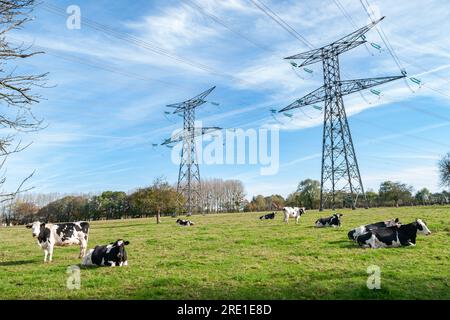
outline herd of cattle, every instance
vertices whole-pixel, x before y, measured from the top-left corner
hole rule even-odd
[[[426,223],[420,219],[408,224],[402,224],[398,218],[357,227],[348,232],[348,238],[357,243],[362,247],[368,248],[398,247],[403,246],[415,246],[417,234],[421,233],[425,235],[430,235],[431,233]],[[331,217],[319,218],[315,223],[315,227],[340,227],[343,214],[335,213]],[[300,217],[307,211],[304,207],[283,207],[284,222],[288,223],[289,218],[295,218],[297,225]],[[274,219],[276,213],[272,212],[271,214],[267,214],[260,217],[261,220],[270,219]]]
[[[53,250],[55,246],[60,246],[79,245],[81,262],[82,266],[128,266],[128,260],[125,248],[130,242],[120,239],[107,245],[98,245],[91,249],[87,253],[90,226],[88,222],[58,223],[47,223],[35,222],[26,226],[32,230],[33,237],[37,238],[38,244],[44,252],[44,262],[51,262],[53,257]],[[357,227],[348,232],[348,238],[357,243],[362,247],[367,248],[397,247],[404,246],[415,246],[417,233],[421,233],[427,235],[432,234],[424,221],[420,219],[408,224],[402,224],[398,218]],[[341,222],[342,214],[336,213],[330,217],[324,218],[319,218],[315,223],[315,227],[341,227]],[[294,218],[298,225],[301,216],[306,213],[306,209],[297,207],[283,207],[284,222],[288,224],[289,218]],[[193,221],[179,219],[175,222],[182,226],[194,226]],[[260,220],[271,220],[275,219],[276,212],[261,216]]]

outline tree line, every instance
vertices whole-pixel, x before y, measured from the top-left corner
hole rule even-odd
[[[28,194],[16,196],[15,201],[0,207],[0,213],[3,223],[23,224],[36,220],[53,222],[64,221],[89,220],[101,220],[152,217],[158,217],[182,212],[183,196],[176,191],[176,187],[171,185],[162,178],[157,178],[150,187],[142,188],[129,193],[118,191],[107,191],[97,194],[62,195],[57,193],[32,195]],[[196,199],[201,213],[211,213],[265,211],[276,211],[285,206],[292,206],[305,207],[309,209],[318,209],[320,204],[320,182],[309,178],[298,183],[297,189],[285,198],[276,194],[268,196],[259,195],[255,196],[249,201],[245,199],[245,192],[243,183],[238,180],[204,179],[201,186],[201,199]],[[370,190],[366,192],[367,203],[369,207],[390,207],[425,205],[444,205],[450,203],[450,192],[445,191],[434,193],[430,192],[426,187],[414,192],[412,187],[404,183],[391,181],[385,181],[380,184],[378,191]],[[440,180],[443,187],[450,187],[450,152],[439,163]],[[336,194],[337,204],[336,208],[350,208],[349,194],[343,193]],[[364,201],[360,197],[358,206],[365,207]],[[325,208],[329,209],[330,205],[326,203]]]
[[[400,182],[386,181],[381,183],[378,191],[370,190],[366,192],[367,203],[368,207],[393,207],[406,206],[429,205],[441,205],[450,204],[450,192],[445,191],[436,193],[432,193],[426,187],[414,193],[412,187]],[[252,200],[245,205],[244,211],[263,211],[280,210],[283,206],[302,207],[309,209],[319,209],[320,203],[320,182],[312,179],[307,179],[300,182],[296,190],[287,196],[286,199],[279,195],[266,196],[259,195],[252,198]],[[350,194],[344,193],[338,193],[336,196],[336,209],[343,208],[351,208]],[[367,205],[360,196],[358,204],[360,208]],[[331,209],[330,203],[325,203],[325,209]]]
[[[176,191],[176,186],[173,186],[161,177],[156,179],[151,186],[127,193],[122,191],[105,191],[99,194],[79,194],[75,195],[54,193],[48,194],[28,194],[18,195],[15,200],[1,207],[0,213],[3,223],[10,224],[25,224],[36,220],[52,222],[88,220],[86,221],[154,217],[166,216],[183,213],[184,196]],[[243,183],[238,180],[206,179],[202,182],[201,193],[204,200],[199,202],[202,213],[220,213],[242,211],[245,195]]]

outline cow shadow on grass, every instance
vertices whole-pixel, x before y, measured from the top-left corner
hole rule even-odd
[[[5,266],[17,266],[22,265],[35,263],[37,261],[33,260],[19,260],[15,261],[8,261],[0,262],[0,267]]]
[[[339,248],[352,249],[356,249],[360,250],[364,249],[356,243],[348,240],[340,240],[336,241],[329,241],[328,244],[333,245],[338,245]]]

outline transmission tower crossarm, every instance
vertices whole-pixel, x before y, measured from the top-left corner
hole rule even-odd
[[[193,128],[194,132],[194,137],[196,137],[210,133],[214,131],[222,130],[222,128],[220,127],[204,127],[200,128]],[[178,132],[170,138],[164,140],[161,144],[162,145],[167,145],[180,142],[183,141],[184,135],[183,129],[179,132]]]
[[[397,80],[405,77],[405,75],[401,75],[399,76],[394,76],[382,77],[362,79],[346,80],[340,81],[341,91],[341,95],[347,95],[356,92],[374,87],[379,85]]]
[[[279,112],[284,112],[302,107],[321,102],[325,100],[325,86],[323,86],[319,88],[300,99],[297,100],[291,104],[284,108],[278,111]]]
[[[177,113],[182,112],[187,109],[194,108],[207,102],[204,100],[216,87],[217,86],[213,86],[213,87],[198,95],[190,99],[180,103],[178,103],[167,105],[167,107],[175,108],[175,111],[172,113]]]
[[[295,59],[305,60],[298,66],[301,67],[316,63],[332,55],[338,55],[344,52],[348,51],[361,45],[367,42],[362,36],[375,26],[375,25],[385,18],[383,17],[366,26],[361,28],[346,36],[326,46],[313,50],[284,58],[290,60],[297,60]]]
[[[346,80],[341,81],[336,84],[340,86],[340,91],[342,96],[354,93],[363,90],[367,89],[386,83],[400,79],[405,77],[405,74],[400,76],[394,76],[371,78],[364,79]],[[325,101],[327,99],[325,85],[296,101],[278,112],[285,112],[289,110],[295,109],[317,103]]]

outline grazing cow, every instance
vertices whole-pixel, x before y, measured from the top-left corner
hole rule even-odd
[[[183,226],[190,226],[195,224],[192,221],[188,220],[177,219],[176,223]]]
[[[264,215],[260,217],[260,221],[261,220],[265,219],[263,220],[274,219],[275,217],[275,212],[272,212],[272,213]]]
[[[303,207],[293,207],[295,208],[289,207],[285,207],[283,208],[284,216],[284,222],[287,223],[288,223],[289,217],[295,218],[296,219],[296,223],[297,225],[300,217],[300,216],[306,212],[306,209]]]
[[[401,225],[398,218],[394,219],[396,220],[392,219],[386,221],[380,222],[358,227],[353,229],[348,232],[348,238],[353,241],[356,241],[356,238],[361,235],[367,233],[368,231],[383,228],[399,226]]]
[[[409,224],[391,227],[369,230],[368,232],[357,237],[357,241],[360,246],[368,248],[396,247],[405,246],[415,246],[417,233],[422,233],[426,235],[432,234],[424,221],[418,218],[416,221]]]
[[[48,224],[37,221],[27,225],[26,228],[31,228],[33,237],[37,237],[38,244],[44,251],[44,262],[47,262],[47,256],[50,263],[52,260],[54,246],[59,246],[80,245],[80,258],[85,256],[88,242],[89,224],[88,222],[60,223],[54,224],[48,223]]]
[[[343,214],[337,213],[332,216],[327,218],[321,218],[316,221],[315,224],[316,227],[339,227],[341,226],[341,222],[340,218],[344,215]]]
[[[86,256],[83,258],[82,265],[85,266],[109,266],[113,267],[118,266],[127,266],[128,264],[127,254],[125,248],[130,242],[120,239],[115,242],[113,242],[108,245],[99,246],[97,245],[94,249],[90,249]]]

